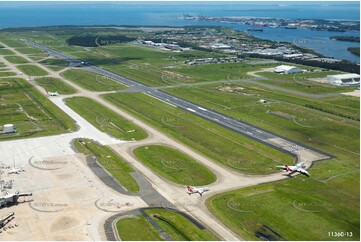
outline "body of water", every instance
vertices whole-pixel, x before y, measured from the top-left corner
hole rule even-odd
[[[226,23],[192,21],[180,19],[185,12],[191,15],[218,16],[247,16],[281,18],[320,19],[327,19],[360,20],[360,6],[358,2],[245,2],[206,2],[55,2],[0,2],[0,28],[69,25],[129,25],[174,26],[197,25],[219,25],[232,27],[239,30],[245,30],[250,26]],[[330,40],[329,36],[359,36],[359,33],[351,32],[342,32],[315,31],[298,29],[264,28],[264,32],[252,32],[251,34],[261,38],[277,41],[285,41],[309,48],[324,55],[341,59],[345,59],[359,63],[359,58],[347,51],[347,47],[359,47],[360,43]]]

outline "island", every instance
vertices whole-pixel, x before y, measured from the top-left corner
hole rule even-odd
[[[329,37],[330,39],[340,41],[355,42],[360,42],[360,37],[356,36],[333,36]]]
[[[358,47],[349,47],[347,50],[353,54],[359,56],[360,56],[360,48]]]

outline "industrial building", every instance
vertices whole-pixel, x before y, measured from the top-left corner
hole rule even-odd
[[[7,134],[5,133],[11,133],[15,132],[15,130],[13,124],[5,124],[3,127],[3,133]]]
[[[279,65],[281,66],[277,66],[274,70],[274,73],[281,74],[292,74],[300,73],[304,72],[300,69],[294,66],[283,65]]]
[[[212,49],[216,49],[220,50],[223,49],[221,50],[226,49],[231,49],[232,47],[232,46],[220,43],[217,43],[211,46]]]
[[[356,85],[360,84],[360,75],[356,74],[349,73],[349,74],[332,75],[328,75],[327,78],[327,82],[334,85],[341,86],[345,86]]]
[[[171,50],[181,50],[181,47],[179,45],[173,44],[163,44],[164,47]]]

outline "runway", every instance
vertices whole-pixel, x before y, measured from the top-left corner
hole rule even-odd
[[[81,60],[73,58],[63,53],[54,50],[42,45],[24,39],[23,41],[37,48],[44,50],[53,56],[69,62],[69,67],[73,66],[80,67],[84,70],[108,77],[122,84],[127,86],[134,91],[142,92],[185,111],[193,114],[236,132],[243,135],[274,148],[278,150],[296,157],[300,161],[306,161],[301,155],[308,157],[306,160],[312,159],[312,161],[322,160],[331,158],[332,156],[316,149],[278,135],[272,133],[231,117],[206,108],[168,93],[143,84],[136,81],[88,63],[82,64]]]

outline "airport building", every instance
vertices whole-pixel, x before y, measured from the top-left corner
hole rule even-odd
[[[223,50],[226,49],[231,49],[232,47],[232,46],[220,43],[217,43],[213,45],[210,47],[213,49]]]
[[[163,46],[168,49],[173,50],[181,50],[181,47],[179,45],[173,44],[164,44]]]
[[[334,85],[341,86],[345,86],[356,85],[360,84],[360,75],[356,74],[349,73],[349,74],[332,75],[328,75],[327,78],[327,82]]]
[[[15,131],[14,128],[13,124],[5,124],[3,127],[3,133],[6,133],[4,134],[9,133],[13,133]]]
[[[281,66],[277,66],[274,70],[274,73],[283,74],[291,74],[302,73],[302,70],[294,66],[283,65],[279,65]]]

